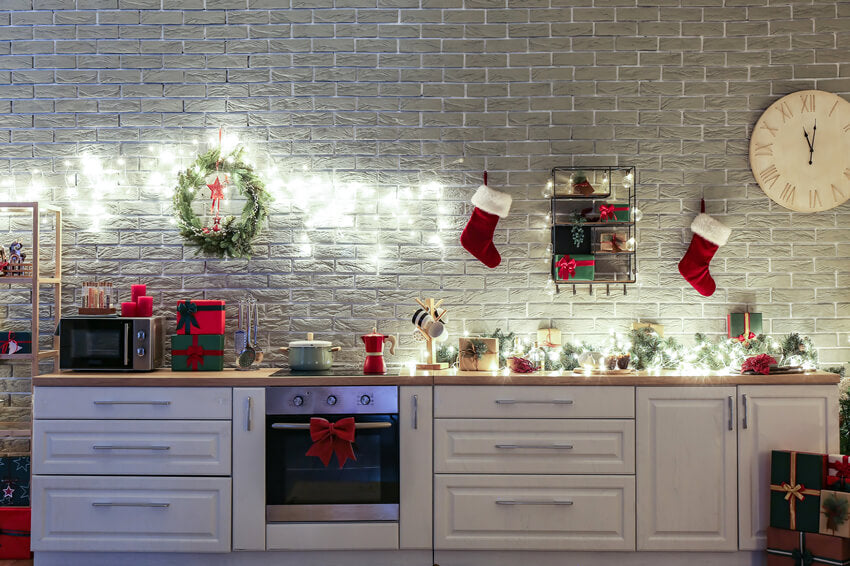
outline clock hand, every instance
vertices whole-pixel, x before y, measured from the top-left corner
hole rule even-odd
[[[804,129],[804,136],[806,140],[808,146],[811,152],[813,149],[813,144],[810,142],[808,134],[805,128]]]
[[[813,128],[813,132],[810,148],[812,152],[814,150],[814,146],[816,135],[816,120],[815,120]]]

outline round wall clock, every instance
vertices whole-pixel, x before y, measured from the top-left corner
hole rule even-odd
[[[805,212],[816,212],[830,209],[844,203],[850,196],[850,102],[832,93],[807,89],[784,96],[771,105],[760,117],[751,135],[749,151],[750,166],[759,185],[772,200],[791,210]]]

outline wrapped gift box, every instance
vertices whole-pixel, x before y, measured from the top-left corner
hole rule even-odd
[[[630,219],[630,206],[626,203],[603,203],[599,205],[600,222],[628,222]]]
[[[767,532],[767,566],[793,566],[827,564],[839,565],[850,563],[850,540],[837,537],[768,527]]]
[[[171,335],[171,342],[172,351],[171,366],[173,371],[223,371],[224,335],[206,335],[194,334],[192,335]]]
[[[0,507],[0,559],[28,559],[33,556],[30,550],[31,530],[31,507]]]
[[[23,354],[32,353],[32,343],[31,332],[0,332],[0,354]]]
[[[225,300],[182,300],[178,301],[177,334],[221,335],[225,333]]]
[[[825,482],[826,470],[826,455],[789,451],[775,451],[771,452],[770,489],[770,526],[779,528],[809,532],[819,532],[820,526],[821,490]]]
[[[604,232],[600,234],[600,249],[604,252],[614,252],[627,251],[626,243],[629,238],[627,232],[623,231],[615,231],[613,232]]]
[[[578,245],[574,244],[572,233],[573,226],[555,226],[555,245],[554,252],[557,254],[590,254],[592,250],[592,240],[591,228],[584,226],[577,228],[582,231],[583,237],[582,242]]]
[[[632,322],[631,327],[634,330],[639,330],[644,328],[648,328],[654,331],[658,336],[663,338],[664,334],[665,326],[661,324],[653,323]]]
[[[554,328],[537,329],[537,341],[541,347],[550,348],[560,346],[562,343],[562,334],[560,329]]]
[[[827,471],[825,488],[834,491],[850,492],[850,456],[846,455],[827,455]]]
[[[494,371],[499,369],[499,344],[497,338],[474,337],[463,337],[459,339],[459,350],[458,359],[459,369],[463,371]],[[479,358],[472,354],[470,350],[473,342],[479,345],[483,344],[486,348],[486,353],[482,354]]]
[[[591,254],[577,254],[573,255],[555,255],[554,277],[556,281],[561,281],[577,282],[582,281],[592,281],[595,277],[595,257]]]
[[[743,340],[748,340],[763,333],[762,317],[762,313],[730,313],[727,317],[727,338],[737,338]]]
[[[850,493],[826,490],[822,490],[820,497],[821,510],[819,530],[821,534],[846,538],[850,538]]]
[[[25,507],[30,505],[30,456],[9,456],[0,458],[0,497],[0,505],[10,507]]]

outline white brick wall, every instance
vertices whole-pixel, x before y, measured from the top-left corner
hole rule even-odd
[[[148,282],[161,313],[185,295],[236,298],[248,290],[262,301],[268,349],[310,329],[346,347],[345,361],[359,360],[358,334],[373,327],[402,334],[402,359],[410,358],[412,297],[422,294],[446,298],[454,331],[508,329],[530,333],[542,320],[558,324],[570,338],[594,338],[639,316],[664,323],[670,334],[723,333],[727,311],[763,311],[767,331],[777,334],[797,330],[813,335],[825,361],[847,361],[850,324],[848,205],[817,216],[793,213],[773,204],[755,184],[746,162],[748,133],[761,111],[782,94],[808,87],[850,94],[850,3],[815,0],[198,0],[0,0],[0,166],[1,175],[24,187],[37,167],[50,189],[43,198],[68,206],[63,160],[85,152],[128,159],[128,187],[106,205],[114,220],[99,234],[82,231],[86,224],[70,220],[66,231],[65,276],[70,286],[97,275],[119,283]],[[315,232],[313,257],[300,256],[301,217],[278,205],[251,261],[203,261],[179,244],[168,221],[168,201],[144,188],[147,145],[203,137],[221,124],[240,134],[285,171],[306,167],[342,182],[358,180],[376,187],[379,196],[437,179],[446,185],[444,215],[433,201],[423,201],[413,235],[387,219],[386,207],[361,201],[355,229]],[[543,295],[548,266],[542,259],[549,236],[541,229],[548,204],[540,195],[553,165],[629,163],[638,167],[638,197],[645,214],[639,233],[639,283],[623,293]],[[467,255],[456,242],[469,212],[468,199],[486,168],[492,185],[515,197],[514,214],[500,223],[497,241],[505,262],[491,272]],[[687,228],[703,193],[710,212],[734,228],[733,237],[711,265],[719,286],[713,298],[701,299],[679,276],[675,267],[689,240]],[[446,224],[446,254],[436,256],[426,238],[438,215]],[[385,252],[380,275],[368,262],[379,239]],[[7,389],[25,392],[28,386],[4,381]]]

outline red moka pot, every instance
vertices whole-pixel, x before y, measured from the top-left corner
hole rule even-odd
[[[383,374],[387,372],[386,366],[383,355],[383,349],[385,341],[390,343],[390,354],[394,354],[396,339],[392,336],[386,336],[378,333],[376,328],[372,328],[372,333],[361,336],[366,348],[366,357],[363,370],[364,374]]]

